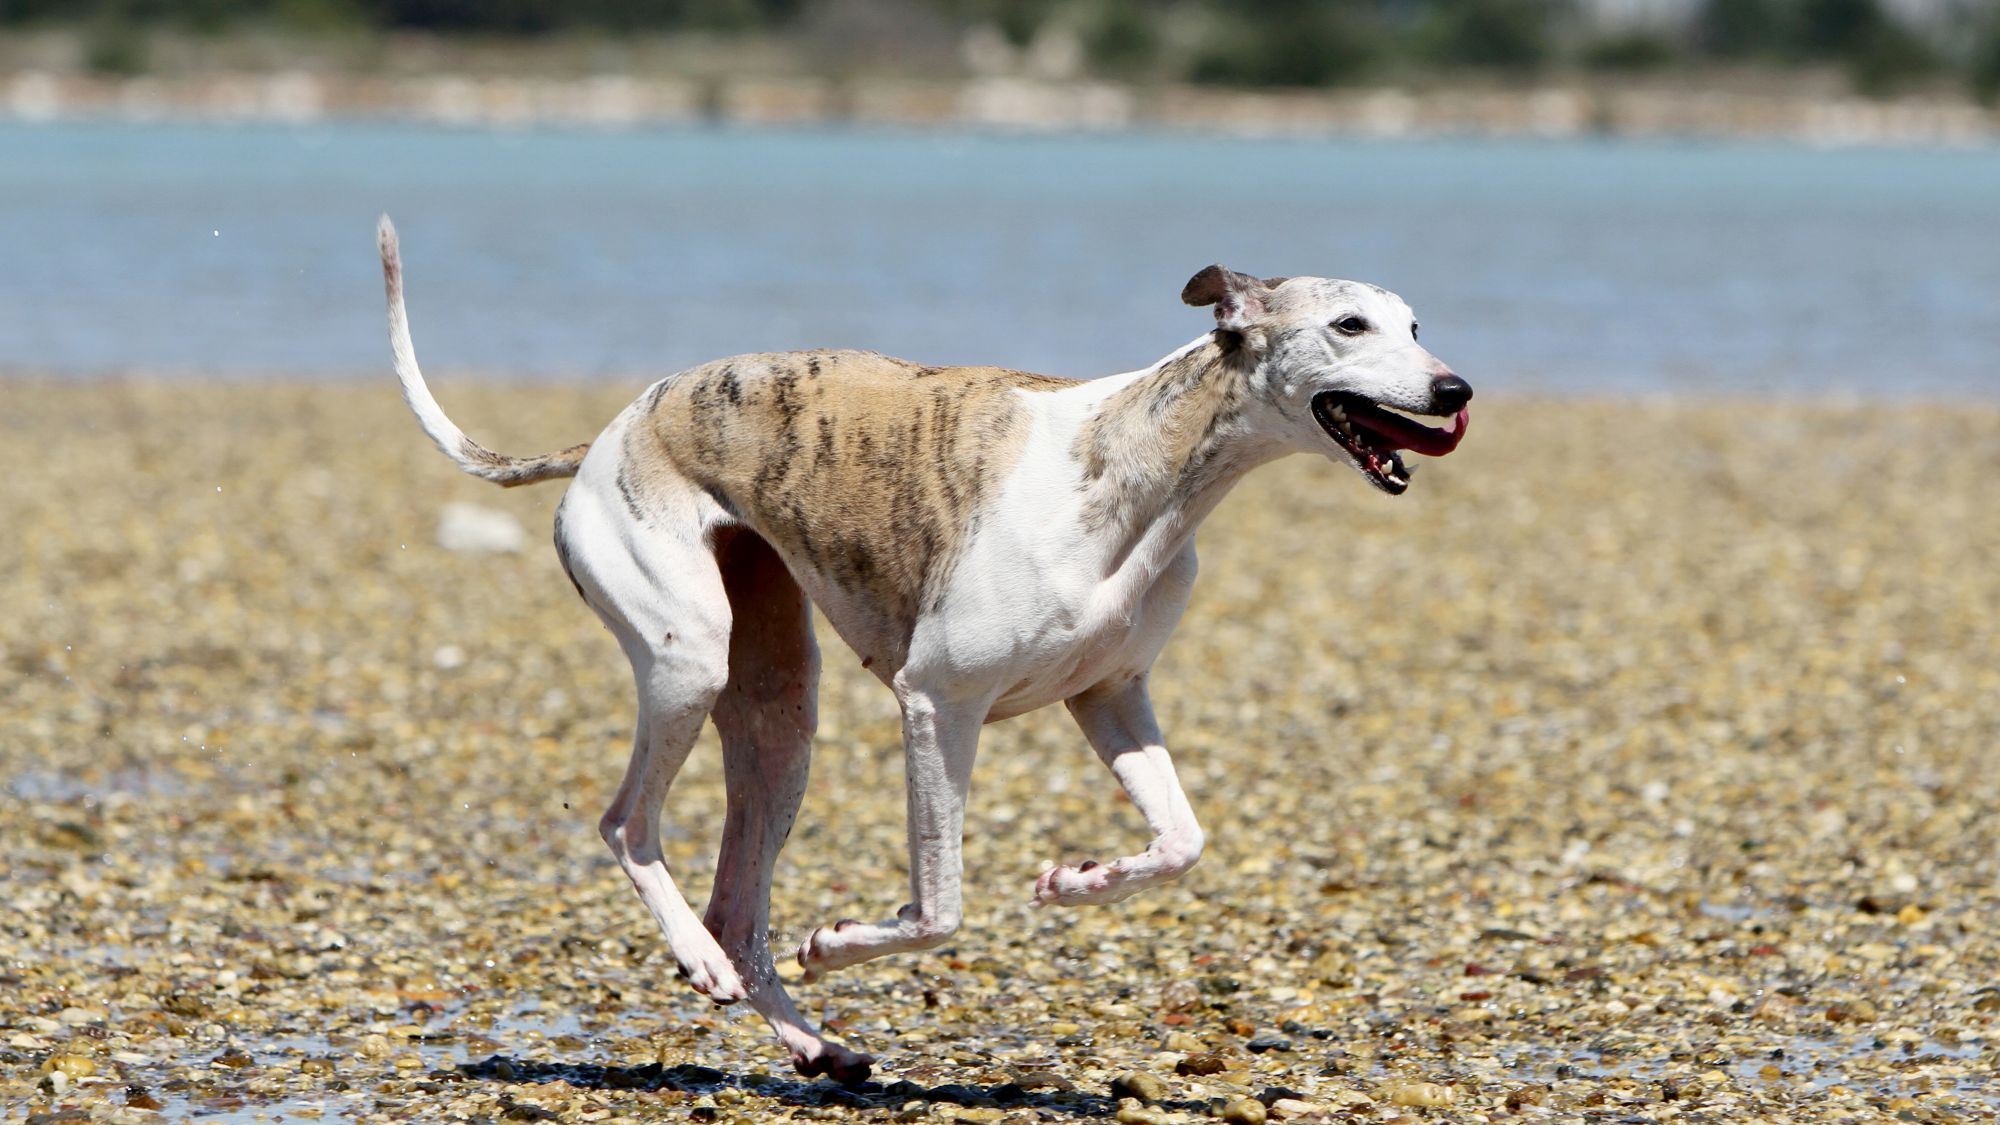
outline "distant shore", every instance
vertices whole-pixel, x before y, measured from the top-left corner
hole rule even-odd
[[[952,80],[891,79],[592,77],[503,77],[461,74],[406,76],[331,74],[299,70],[117,78],[28,68],[0,76],[0,119],[30,122],[76,120],[300,124],[331,120],[416,122],[481,127],[563,126],[613,128],[713,123],[770,126],[838,124],[1043,131],[1185,130],[1237,136],[1422,138],[1436,136],[1776,139],[1815,144],[1986,146],[2000,141],[2000,111],[1938,97],[1880,100],[1799,92],[1757,93],[1686,88],[1557,84],[1528,88],[1352,88],[1330,91],[1242,92],[1180,86],[1141,87],[1102,82],[993,77]]]

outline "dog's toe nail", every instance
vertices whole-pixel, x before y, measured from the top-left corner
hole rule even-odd
[[[1079,865],[1078,870],[1081,872],[1088,872],[1101,866],[1096,860],[1086,860]]]
[[[862,924],[857,920],[849,918],[836,921],[833,926],[833,931],[838,933],[852,927]]]

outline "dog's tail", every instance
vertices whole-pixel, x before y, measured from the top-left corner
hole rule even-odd
[[[518,457],[492,452],[470,439],[447,417],[427,387],[416,360],[404,301],[400,255],[396,230],[387,215],[382,216],[377,229],[387,297],[390,340],[395,370],[406,402],[431,440],[466,473],[509,487],[574,476],[588,448],[588,443],[533,457]]]

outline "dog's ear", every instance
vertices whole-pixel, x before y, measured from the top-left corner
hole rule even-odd
[[[1218,329],[1241,335],[1265,310],[1271,284],[1216,264],[1206,267],[1191,278],[1183,289],[1182,300],[1190,306],[1214,306]]]

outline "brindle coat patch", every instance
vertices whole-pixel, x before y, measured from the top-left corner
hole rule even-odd
[[[651,483],[645,465],[692,482],[799,566],[866,597],[907,633],[923,609],[934,608],[952,566],[1026,442],[1028,414],[1015,391],[1055,391],[1076,381],[992,367],[926,367],[871,352],[835,351],[744,355],[698,367],[661,384],[642,423],[631,430],[621,488],[636,511],[644,511]]]
[[[1074,452],[1084,469],[1088,497],[1085,520],[1094,529],[1125,526],[1140,512],[1154,511],[1169,490],[1191,495],[1229,467],[1218,462],[1223,437],[1244,406],[1251,363],[1246,350],[1226,344],[1220,331],[1200,345],[1161,365],[1157,371],[1126,386],[1105,402],[1077,436]]]

